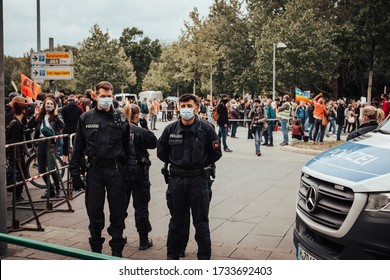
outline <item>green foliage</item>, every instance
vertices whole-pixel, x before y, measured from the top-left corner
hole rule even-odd
[[[91,35],[82,42],[77,55],[75,58],[75,75],[77,79],[77,87],[80,92],[87,88],[93,88],[99,82],[103,80],[110,81],[114,86],[114,91],[119,92],[121,87],[128,84],[135,84],[135,75],[131,61],[126,56],[124,50],[120,46],[118,40],[110,40],[109,34],[102,32],[98,25],[94,25],[90,31]]]
[[[121,48],[122,46],[128,59],[131,60],[134,67],[134,71],[136,72],[136,83],[133,83],[130,92],[139,92],[142,90],[142,86],[143,80],[149,69],[151,62],[159,58],[161,54],[161,43],[157,40],[153,41],[147,37],[143,38],[143,31],[142,31],[134,27],[132,28],[125,28],[122,33],[122,35],[119,40]]]
[[[73,52],[75,59],[75,78],[71,81],[56,81],[56,88],[66,91],[83,91],[94,86],[100,80],[110,80],[118,91],[122,89],[132,92],[138,92],[142,90],[159,90],[172,94],[192,91],[203,96],[210,92],[210,74],[213,74],[213,95],[217,96],[223,93],[228,93],[232,96],[248,94],[257,95],[261,93],[270,94],[272,86],[273,54],[273,45],[283,41],[288,48],[276,50],[277,89],[283,92],[289,92],[295,86],[314,91],[324,89],[335,98],[339,96],[354,97],[367,96],[372,89],[374,96],[379,94],[385,85],[390,85],[390,57],[389,53],[390,37],[390,0],[369,1],[359,0],[323,0],[319,1],[305,0],[214,0],[207,17],[201,17],[197,9],[191,11],[178,40],[166,46],[162,46],[158,40],[153,41],[144,35],[142,31],[135,27],[124,29],[119,40],[111,40],[108,33],[102,32],[97,24],[91,28],[91,36],[77,46],[57,46],[56,50]],[[29,53],[22,58],[5,57],[5,82],[6,92],[13,91],[11,79],[20,84],[19,71],[30,76]],[[42,90],[48,91],[48,82],[44,82]]]
[[[338,48],[333,44],[332,37],[332,26],[321,16],[321,12],[315,7],[310,7],[310,0],[296,0],[287,4],[285,13],[272,19],[270,18],[263,27],[261,38],[256,41],[258,58],[257,63],[260,73],[261,84],[267,92],[271,92],[272,88],[273,50],[273,45],[282,42],[287,45],[287,49],[275,49],[277,80],[277,86],[285,89],[289,89],[298,86],[306,89],[330,83],[332,79],[336,77],[336,73],[338,58]]]
[[[12,80],[16,85],[20,93],[20,82],[21,80],[19,72],[20,72],[29,77],[30,75],[30,54],[28,53],[21,58],[17,58],[9,56],[4,56],[4,87],[6,97],[10,93],[16,91],[12,85]]]

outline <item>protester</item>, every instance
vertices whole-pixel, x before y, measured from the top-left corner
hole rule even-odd
[[[73,94],[68,97],[68,104],[63,107],[61,111],[61,113],[64,123],[64,128],[62,133],[70,135],[76,132],[76,129],[79,117],[83,114],[82,109],[78,106],[76,104],[76,98]],[[63,154],[63,159],[66,165],[69,161],[69,151],[68,149],[70,145],[69,141],[70,137],[65,137],[64,139]]]
[[[6,144],[16,143],[25,141],[25,136],[24,134],[26,117],[28,116],[28,106],[27,101],[24,97],[20,96],[15,96],[12,100],[10,104],[13,114],[13,119],[9,123],[6,130]],[[20,145],[7,149],[6,153],[10,168],[15,172],[15,178],[14,178],[13,174],[9,174],[11,180],[7,182],[7,185],[15,183],[16,178],[17,183],[23,179],[20,173],[18,166],[20,163],[20,168],[23,173],[23,178],[28,178],[29,173],[26,166],[25,157],[25,149],[24,145]],[[15,187],[15,202],[19,202],[24,201],[22,194],[23,189],[23,185],[19,185]],[[15,169],[13,169],[15,165]]]
[[[278,118],[280,121],[282,129],[283,137],[283,141],[280,145],[284,146],[289,144],[288,135],[288,124],[291,117],[291,107],[290,98],[288,95],[284,95],[283,98],[283,103],[278,109]]]
[[[299,141],[303,140],[303,135],[304,137],[305,133],[301,124],[301,120],[300,118],[296,118],[292,126],[292,139],[299,140]]]
[[[57,112],[57,104],[52,98],[48,97],[44,101],[41,106],[36,106],[34,115],[30,120],[28,124],[28,128],[35,128],[33,139],[48,137],[60,134],[64,127],[64,123],[61,116]],[[53,148],[52,141],[41,141],[37,143],[37,156],[39,173],[42,174],[49,170],[50,171],[55,170],[55,159],[56,147]],[[48,175],[44,175],[43,178],[50,191],[48,194],[47,192],[40,198],[44,199],[48,196],[52,198],[61,196],[60,189],[60,179],[57,172],[53,172],[49,175],[53,178],[55,189],[51,183]]]
[[[276,121],[276,115],[275,110],[272,105],[272,100],[270,99],[269,98],[266,102],[265,110],[267,119],[268,129],[263,132],[266,133],[265,141],[264,145],[271,147],[273,146],[273,132],[275,127]]]
[[[217,123],[219,127],[219,131],[218,135],[221,140],[222,137],[222,142],[224,151],[227,152],[232,152],[232,151],[228,146],[226,141],[228,132],[228,124],[229,122],[227,105],[230,100],[230,99],[229,95],[225,94],[220,98],[222,98],[216,109],[219,115],[219,117],[217,121]]]
[[[314,124],[315,128],[313,139],[314,143],[318,143],[317,137],[318,133],[320,133],[320,137],[319,142],[322,143],[324,138],[325,133],[326,125],[327,124],[323,125],[323,118],[327,119],[328,111],[327,111],[324,98],[322,98],[323,94],[319,93],[313,100],[314,105],[314,109],[313,116],[315,120]]]
[[[251,130],[255,137],[255,153],[257,156],[261,156],[261,146],[262,132],[267,129],[268,129],[266,121],[267,121],[267,117],[264,109],[260,102],[260,98],[259,100],[258,98],[254,100],[254,107],[250,112],[248,116],[251,120]]]

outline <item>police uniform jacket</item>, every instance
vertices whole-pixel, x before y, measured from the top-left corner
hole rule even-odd
[[[206,167],[220,159],[222,155],[218,137],[213,128],[206,122],[195,116],[195,122],[190,126],[184,126],[179,120],[167,126],[158,141],[157,150],[157,157],[164,162],[169,163],[176,168],[186,170],[193,170]]]
[[[131,126],[131,133],[134,144],[135,154],[136,154],[137,162],[141,162],[143,157],[144,158],[149,158],[149,153],[146,149],[155,149],[157,146],[157,139],[153,132],[144,128],[136,126]]]
[[[129,126],[123,113],[112,108],[108,112],[95,108],[80,116],[77,126],[73,152],[69,166],[70,171],[72,176],[80,176],[80,161],[84,153],[89,159],[93,159],[98,161],[125,160],[128,167],[129,163],[129,155],[133,154],[130,149],[129,140],[130,131]]]

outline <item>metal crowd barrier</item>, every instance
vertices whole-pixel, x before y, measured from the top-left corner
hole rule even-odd
[[[69,173],[68,166],[59,167],[56,161],[56,145],[51,144],[51,140],[69,137],[69,135],[66,134],[62,135],[58,135],[31,140],[4,145],[6,149],[13,148],[13,156],[12,160],[13,168],[13,184],[6,186],[7,189],[11,188],[13,189],[12,210],[12,225],[9,231],[24,230],[44,230],[39,220],[39,216],[47,212],[61,211],[74,212],[70,203],[70,199],[72,196],[72,189],[69,180]],[[48,141],[47,160],[52,159],[56,168],[30,178],[26,178],[21,164],[21,160],[16,153],[18,147],[23,145]],[[52,200],[50,201],[50,179],[49,177],[46,183],[46,190],[47,194],[46,199],[46,210],[38,215],[27,183],[28,183],[44,176],[54,173],[55,171],[59,177],[60,187],[64,195],[68,208],[69,209],[54,209]],[[36,229],[20,227],[20,222],[16,217],[16,186],[23,185],[26,192],[31,209],[33,213],[33,219],[35,219],[37,227]],[[67,169],[67,187],[66,189],[59,170]],[[18,172],[22,181],[16,183],[16,169]]]

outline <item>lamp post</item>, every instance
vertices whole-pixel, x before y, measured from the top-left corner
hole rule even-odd
[[[210,73],[210,101],[212,105],[213,88],[213,81],[212,76],[213,78],[212,67],[212,63],[205,63],[202,65],[206,66],[210,66],[211,70]]]
[[[285,48],[287,47],[285,43],[280,42],[276,44],[273,44],[273,91],[272,89],[273,96],[273,100],[275,100],[276,95],[275,91],[276,77],[276,66],[275,68],[276,62],[276,49],[279,48]]]

